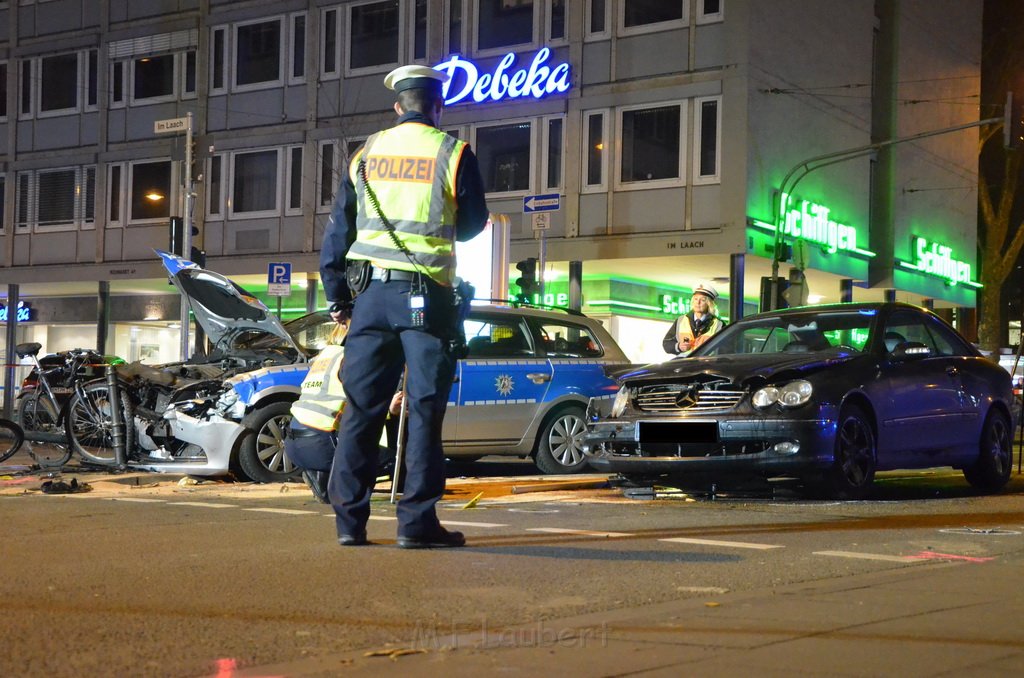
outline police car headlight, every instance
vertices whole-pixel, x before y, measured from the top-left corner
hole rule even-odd
[[[612,406],[610,414],[610,417],[614,418],[622,415],[629,403],[630,393],[630,389],[626,387],[622,387],[617,393]]]

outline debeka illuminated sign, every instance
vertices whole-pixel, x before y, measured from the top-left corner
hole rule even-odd
[[[944,279],[948,285],[962,284],[975,288],[981,288],[981,284],[971,279],[971,264],[954,258],[952,248],[944,244],[928,240],[919,236],[912,236],[911,243],[911,250],[915,258],[914,262],[899,261],[900,265],[906,268],[935,276]]]
[[[477,103],[524,98],[540,99],[550,94],[566,92],[570,86],[570,68],[568,62],[550,66],[546,64],[551,51],[546,47],[538,51],[526,68],[513,69],[517,56],[510,52],[502,58],[492,73],[482,73],[474,63],[454,54],[445,61],[433,67],[437,70],[446,73],[450,78],[444,86],[443,93],[446,105],[462,102],[468,98]]]
[[[31,320],[32,308],[23,301],[19,301],[17,309],[16,318],[17,322],[26,322]],[[0,305],[0,322],[7,322],[8,318],[8,307],[5,305]]]
[[[820,245],[828,253],[842,252],[859,254],[863,256],[874,257],[875,253],[859,247],[857,230],[852,226],[841,223],[833,219],[829,207],[806,200],[797,199],[787,193],[781,193],[778,221],[783,235],[801,239]],[[753,225],[772,232],[776,230],[775,224],[754,220]]]

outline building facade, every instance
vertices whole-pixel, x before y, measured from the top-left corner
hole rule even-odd
[[[175,359],[178,312],[153,249],[168,247],[168,219],[185,214],[185,159],[192,156],[194,244],[206,252],[207,266],[263,291],[270,262],[290,261],[297,292],[283,302],[288,313],[324,305],[316,291],[318,246],[346,158],[368,135],[395,120],[382,76],[401,63],[425,63],[452,73],[442,128],[470,142],[479,158],[491,211],[507,217],[512,260],[542,256],[546,302],[566,302],[569,262],[582,261],[583,311],[603,318],[632,359],[661,360],[661,335],[700,281],[717,285],[724,316],[750,314],[774,288],[761,282],[776,273],[790,303],[893,298],[932,305],[959,320],[970,316],[976,282],[977,128],[888,143],[979,120],[981,3],[941,0],[10,0],[0,5],[0,302],[23,321],[7,337],[40,341],[48,352],[97,343],[97,323],[106,352],[156,362]],[[156,129],[191,115],[195,144],[189,150],[181,133]]]

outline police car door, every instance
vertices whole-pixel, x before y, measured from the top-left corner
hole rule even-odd
[[[468,356],[460,362],[456,407],[457,427],[454,446],[445,435],[446,449],[490,447],[495,451],[515,445],[522,440],[544,399],[551,377],[551,369],[548,360],[538,354],[534,339],[524,319],[517,314],[492,314],[476,311],[465,322]]]

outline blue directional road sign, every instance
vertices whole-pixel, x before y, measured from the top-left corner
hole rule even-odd
[[[268,296],[289,296],[291,292],[291,264],[286,262],[273,262],[268,264]]]
[[[529,213],[551,211],[555,211],[560,209],[560,194],[546,194],[527,196],[523,197],[523,213]]]

